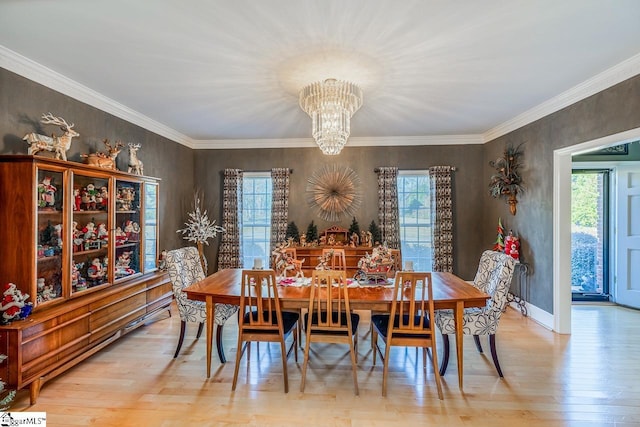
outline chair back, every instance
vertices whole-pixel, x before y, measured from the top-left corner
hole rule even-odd
[[[346,255],[344,249],[323,249],[322,255],[324,259],[328,254],[332,255],[328,265],[331,270],[339,270],[346,271]]]
[[[430,272],[416,272],[398,271],[395,277],[394,297],[391,308],[390,319],[398,319],[398,322],[390,320],[387,334],[388,340],[393,340],[393,334],[401,334],[406,337],[411,335],[424,336],[434,331],[434,305],[432,293],[432,278]]]
[[[172,288],[181,319],[185,319],[188,313],[191,301],[182,290],[186,287],[204,279],[205,275],[200,262],[200,257],[197,248],[193,247],[184,247],[167,252],[166,259],[167,270],[172,284]]]
[[[487,303],[486,309],[492,312],[499,318],[507,303],[507,297],[511,284],[516,262],[514,258],[501,252],[488,250],[482,253],[479,265],[473,284],[475,287],[492,296]]]
[[[345,271],[337,270],[315,270],[312,274],[308,312],[309,314],[308,328],[312,329],[330,331],[351,331],[351,310],[350,310]],[[317,324],[311,326],[311,318],[317,318]]]
[[[390,253],[392,257],[393,261],[393,265],[392,268],[394,273],[402,270],[402,260],[401,253],[400,249],[390,249]]]
[[[240,304],[240,311],[239,328],[241,332],[245,329],[278,332],[283,335],[283,328],[281,308],[277,290],[276,275],[274,270],[242,270],[242,286]],[[245,316],[248,312],[254,313],[253,315]]]

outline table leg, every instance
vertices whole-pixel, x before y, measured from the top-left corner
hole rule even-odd
[[[457,363],[459,382],[459,387],[462,391],[463,387],[463,323],[464,306],[463,302],[457,302],[454,315],[456,341]]]
[[[214,309],[214,304],[212,296],[206,296],[206,311],[207,333],[207,352],[206,356],[207,374],[207,378],[210,378],[211,368],[212,347],[213,335]]]

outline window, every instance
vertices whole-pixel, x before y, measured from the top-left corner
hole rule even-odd
[[[261,258],[263,266],[269,266],[270,250],[271,218],[272,196],[272,182],[270,172],[258,173],[244,172],[243,177],[242,216],[242,225],[241,240],[243,260],[243,266],[250,269],[254,264],[254,258]]]
[[[398,192],[398,202],[402,261],[413,261],[415,271],[431,271],[432,263],[431,221],[430,206],[430,184],[428,171],[400,171],[397,178]]]

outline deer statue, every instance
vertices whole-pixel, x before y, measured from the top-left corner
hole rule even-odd
[[[117,156],[121,151],[124,144],[120,141],[116,141],[115,146],[112,146],[108,139],[104,139],[103,142],[107,148],[107,153],[100,152],[88,154],[82,154],[81,157],[86,158],[85,163],[89,165],[108,169],[117,170],[116,165],[116,160]]]
[[[140,144],[129,143],[129,153],[128,172],[138,175],[143,175],[143,163],[137,156],[137,152],[141,146]]]
[[[52,135],[51,137],[35,133],[29,133],[22,138],[29,144],[28,155],[34,155],[41,151],[49,151],[55,153],[55,158],[67,161],[66,153],[70,147],[72,138],[80,135],[72,129],[74,124],[69,125],[62,117],[54,117],[51,112],[42,114],[41,123],[48,124],[59,125],[64,134],[61,136],[56,136]]]

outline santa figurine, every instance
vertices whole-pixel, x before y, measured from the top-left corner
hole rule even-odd
[[[55,204],[55,195],[57,188],[51,184],[52,178],[47,176],[43,178],[42,183],[38,184],[38,191],[40,195],[39,207],[44,208],[54,208]]]
[[[520,242],[518,237],[514,236],[512,231],[510,230],[508,235],[505,240],[505,254],[510,255],[513,259],[519,260],[519,256]]]
[[[99,284],[103,281],[105,274],[105,270],[99,258],[95,257],[88,269],[87,275],[94,284]]]
[[[124,245],[127,241],[127,234],[123,231],[121,227],[116,227],[115,231],[114,232],[116,242],[116,246]]]
[[[105,224],[101,222],[98,226],[97,234],[97,238],[103,242],[103,244],[106,244],[108,239],[108,232]]]
[[[24,302],[29,298],[29,294],[23,294],[14,283],[6,283],[3,288],[3,294],[2,299],[0,302],[0,310],[2,313],[2,323],[8,323],[14,320],[20,319],[23,312],[30,312],[30,310],[22,310],[27,305],[31,305],[31,303]]]
[[[100,197],[101,199],[100,206],[97,207],[102,210],[107,210],[108,206],[108,191],[107,187],[103,186],[100,190]]]
[[[74,201],[73,210],[76,211],[80,211],[81,209],[82,199],[79,188],[74,188],[73,193]]]

